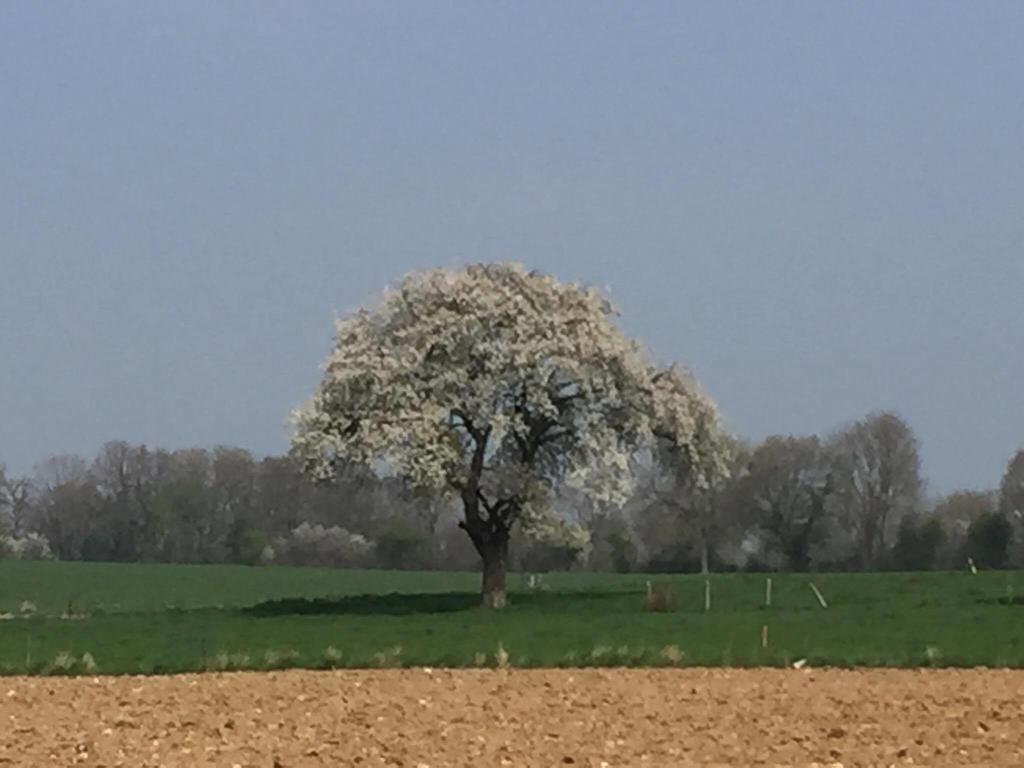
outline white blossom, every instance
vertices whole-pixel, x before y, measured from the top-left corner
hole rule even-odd
[[[709,490],[722,480],[728,477],[731,440],[722,427],[717,406],[700,387],[690,372],[673,366],[653,374],[654,425],[658,454],[664,467],[669,470],[678,478],[698,490]]]
[[[34,532],[30,532],[23,536],[0,536],[0,559],[39,560],[48,560],[54,558],[48,540],[45,536]]]
[[[278,538],[273,545],[265,547],[261,557],[262,564],[279,563],[287,563],[295,565],[327,565],[353,567],[361,565],[373,548],[373,544],[361,534],[353,533],[339,526],[326,527],[320,524],[312,525],[307,522],[303,522],[291,531],[288,536]]]

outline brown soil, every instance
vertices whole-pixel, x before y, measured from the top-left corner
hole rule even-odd
[[[197,675],[156,678],[0,678],[0,765],[29,766],[285,766],[539,766],[840,765],[1024,766],[1024,672],[993,671],[681,670],[436,671],[418,670]]]

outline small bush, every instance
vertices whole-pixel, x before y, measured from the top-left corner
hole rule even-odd
[[[288,536],[276,539],[272,545],[265,546],[260,555],[260,563],[267,565],[272,563],[297,566],[345,567],[360,567],[367,564],[375,546],[362,535],[353,533],[338,526],[326,528],[321,524],[313,525],[305,522],[293,529]]]
[[[429,563],[430,539],[408,521],[398,518],[392,518],[380,524],[374,532],[374,552],[375,564],[379,567],[396,570],[413,570],[425,568]]]
[[[0,536],[0,559],[13,559],[29,561],[50,560],[53,556],[48,539],[37,533],[29,533],[22,537]]]
[[[244,528],[233,544],[233,561],[248,565],[257,565],[262,564],[262,558],[263,554],[270,543],[269,536],[266,532],[252,528]]]
[[[500,642],[495,655],[495,663],[497,668],[504,669],[509,666],[509,655]]]
[[[277,669],[286,668],[293,665],[295,661],[299,658],[298,652],[292,649],[279,650],[268,649],[264,654],[263,662],[266,668],[271,669]]]
[[[391,648],[374,654],[373,659],[376,666],[383,668],[401,666],[400,661],[402,650],[402,645],[396,645]]]
[[[673,665],[679,665],[683,660],[685,655],[677,645],[666,645],[661,651],[661,659],[667,663]]]
[[[648,612],[671,612],[675,610],[676,602],[673,588],[668,583],[656,583],[658,584],[649,585],[645,603],[645,607]]]
[[[42,668],[42,673],[50,675],[61,675],[92,674],[96,672],[98,667],[93,656],[87,652],[80,657],[76,657],[71,652],[61,651],[49,664]]]
[[[50,673],[69,673],[77,664],[77,659],[71,654],[67,652],[59,652],[51,663],[50,668]]]
[[[249,655],[245,653],[236,653],[230,654],[222,650],[207,663],[207,669],[211,671],[231,671],[247,669],[251,668],[251,660]]]

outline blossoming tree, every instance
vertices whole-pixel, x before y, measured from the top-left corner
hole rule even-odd
[[[583,545],[588,534],[551,514],[550,501],[558,482],[567,482],[602,500],[621,504],[632,487],[628,458],[651,437],[655,415],[652,370],[639,348],[616,327],[613,307],[598,291],[564,283],[514,264],[490,264],[412,274],[396,289],[386,292],[376,307],[356,312],[338,323],[335,347],[327,360],[322,381],[312,398],[294,414],[293,446],[315,477],[330,478],[338,461],[384,462],[416,486],[460,497],[463,511],[461,523],[482,559],[482,602],[487,608],[504,606],[509,540],[515,527],[529,536]]]
[[[718,500],[733,472],[732,460],[737,451],[736,440],[724,431],[716,404],[702,389],[689,371],[674,366],[654,372],[652,381],[654,457],[669,483],[669,492],[659,495],[677,517],[696,544],[703,574],[709,571],[709,549],[714,532],[722,523]]]

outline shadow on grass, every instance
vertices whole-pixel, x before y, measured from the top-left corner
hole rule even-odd
[[[1007,597],[1003,597],[978,599],[976,602],[984,605],[999,605],[1009,607],[1024,606],[1024,596],[1019,596]]]
[[[418,614],[440,614],[462,612],[480,609],[480,596],[476,593],[463,593],[454,592],[433,594],[405,594],[365,595],[324,598],[290,598],[263,602],[242,610],[243,614],[255,617],[271,617],[293,615],[303,615],[404,616]],[[559,592],[547,593],[514,593],[509,596],[509,606],[513,609],[521,607],[540,608],[561,607],[585,602],[589,604],[622,596],[596,592],[583,591],[568,593]]]

